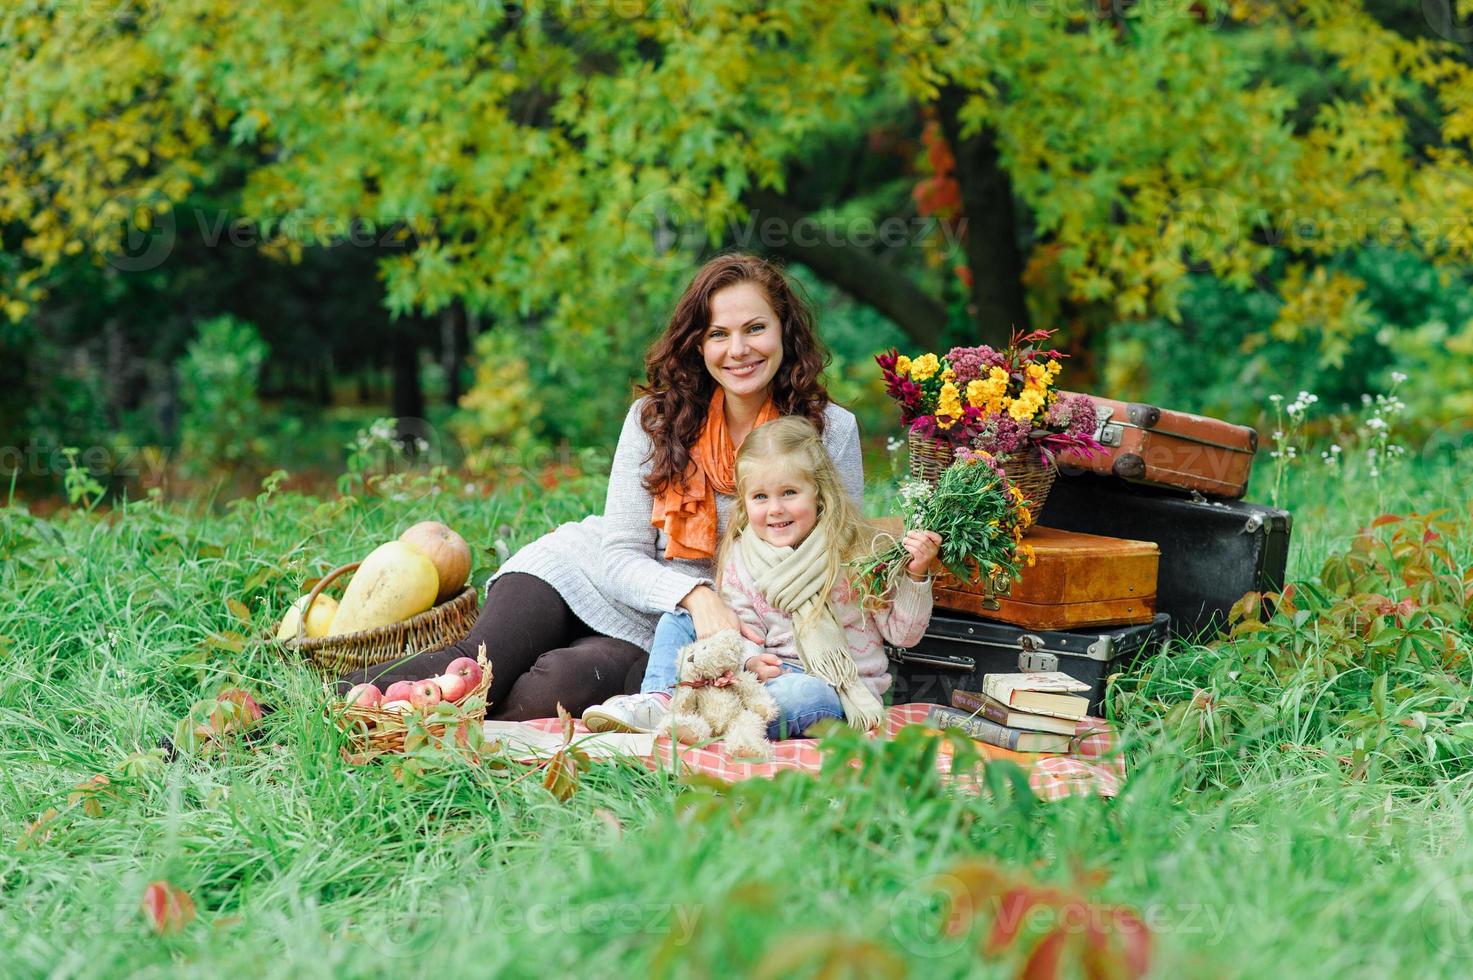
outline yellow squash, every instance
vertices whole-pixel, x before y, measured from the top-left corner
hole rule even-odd
[[[313,603],[306,622],[305,636],[309,638],[319,638],[327,635],[339,604],[333,597],[326,595],[319,595]],[[310,595],[303,595],[293,603],[284,617],[277,634],[278,641],[296,640],[301,611]]]
[[[332,622],[329,635],[340,635],[379,627],[402,621],[429,609],[434,604],[439,587],[438,572],[430,560],[402,542],[392,541],[378,547],[364,560],[351,579]]]

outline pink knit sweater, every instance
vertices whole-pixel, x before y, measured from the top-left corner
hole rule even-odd
[[[921,639],[931,617],[933,601],[931,577],[919,583],[904,575],[891,603],[873,615],[864,612],[858,604],[856,591],[846,582],[836,585],[830,596],[835,615],[845,634],[860,677],[877,697],[882,697],[891,682],[883,647],[884,641],[898,647],[911,647]],[[743,623],[765,638],[761,645],[748,641],[749,656],[765,652],[776,654],[786,663],[801,667],[791,616],[772,607],[758,591],[740,559],[739,549],[734,548],[722,575],[722,595]]]

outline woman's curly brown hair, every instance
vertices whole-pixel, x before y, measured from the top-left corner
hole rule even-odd
[[[706,368],[700,348],[710,323],[710,299],[718,290],[748,282],[762,288],[780,322],[783,358],[771,385],[772,401],[780,414],[807,417],[822,433],[829,396],[820,379],[829,357],[815,331],[810,306],[794,289],[778,266],[763,258],[740,253],[715,256],[698,271],[680,299],[665,330],[646,355],[647,384],[638,389],[647,398],[641,410],[641,424],[652,441],[651,469],[643,484],[655,496],[683,477],[690,463],[690,452],[699,437],[716,383]]]

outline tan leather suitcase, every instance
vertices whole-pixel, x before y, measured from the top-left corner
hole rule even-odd
[[[1029,628],[1048,630],[1149,623],[1154,615],[1160,550],[1156,544],[1034,526],[1023,540],[1034,548],[1036,564],[1023,569],[1021,580],[1000,579],[966,584],[942,572],[935,581],[935,606]]]
[[[1136,482],[1197,492],[1237,500],[1245,493],[1259,437],[1253,428],[1149,405],[1118,401],[1089,395],[1096,404],[1099,421],[1095,437],[1104,445],[1106,453],[1088,457],[1074,451],[1061,453],[1056,460],[1063,471],[1073,467]]]
[[[936,565],[934,600],[935,607],[1035,629],[1049,630],[1150,623],[1154,615],[1160,550],[1154,542],[1122,539],[1035,526],[1023,538],[1035,551],[1035,565],[1025,568],[1018,582],[1002,576],[993,581],[961,582]],[[901,523],[894,517],[871,521],[881,529],[898,535]]]

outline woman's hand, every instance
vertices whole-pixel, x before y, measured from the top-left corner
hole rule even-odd
[[[926,530],[914,530],[906,533],[902,541],[902,545],[911,558],[907,566],[907,572],[914,581],[923,581],[929,572],[929,568],[938,554],[942,539],[937,533]]]
[[[705,585],[695,587],[679,604],[690,613],[697,633],[697,639],[704,639],[726,629],[736,630],[755,643],[761,644],[764,638],[741,620],[713,589]]]
[[[744,664],[745,669],[755,674],[760,682],[765,682],[778,676],[782,673],[781,660],[776,654],[767,653],[750,656]]]

